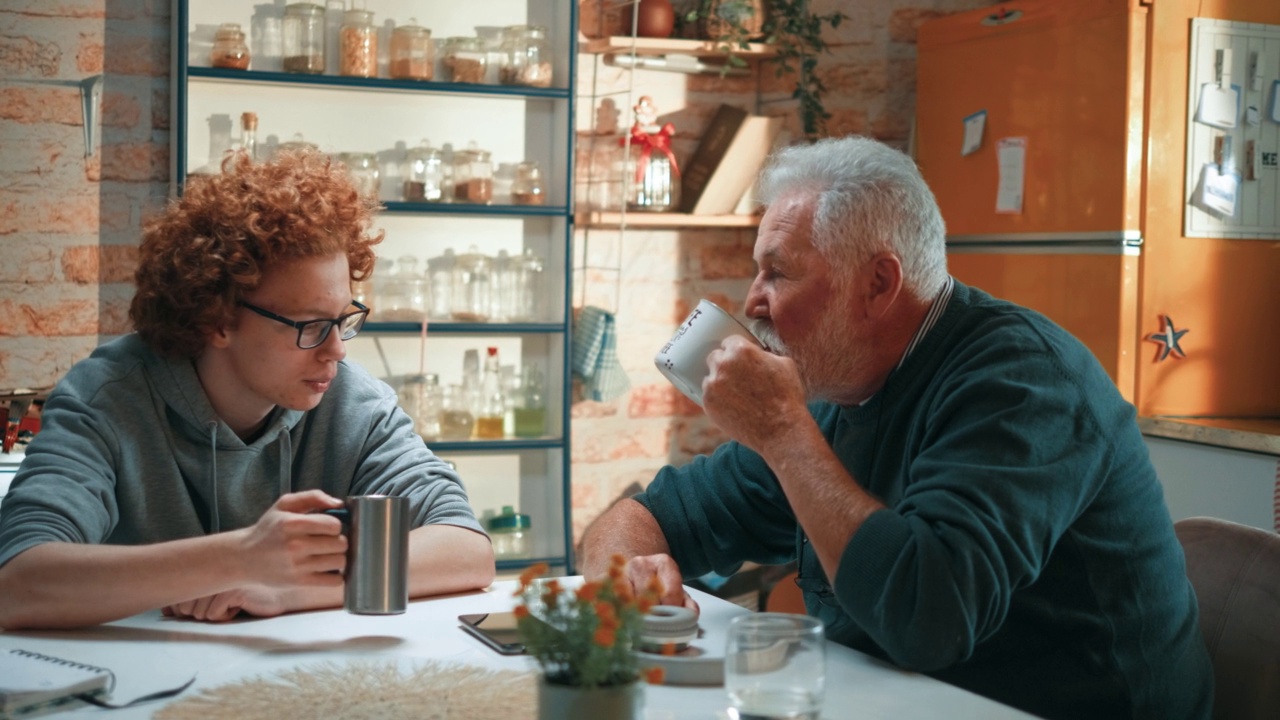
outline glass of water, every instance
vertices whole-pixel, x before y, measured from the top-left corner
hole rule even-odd
[[[824,628],[821,620],[803,615],[780,613],[754,613],[734,618],[730,623],[725,658],[725,685],[730,705],[728,714],[735,720],[769,720],[794,719],[817,720],[820,715],[824,696],[825,662]]]

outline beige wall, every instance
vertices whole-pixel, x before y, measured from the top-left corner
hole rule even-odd
[[[169,3],[165,0],[10,0],[0,10],[0,292],[0,388],[50,386],[105,337],[128,331],[127,308],[140,221],[146,211],[162,201],[168,186]],[[710,297],[739,312],[751,277],[753,232],[705,230],[696,232],[593,232],[590,245],[600,264],[622,267],[622,273],[599,272],[586,276],[586,302],[619,308],[620,348],[633,388],[614,403],[576,403],[573,409],[573,497],[575,529],[579,531],[630,483],[645,484],[662,465],[710,450],[723,439],[694,406],[680,398],[652,367],[651,355],[699,297]],[[905,147],[914,103],[915,31],[921,21],[943,13],[990,4],[989,0],[896,0],[856,3],[814,0],[821,13],[840,6],[853,17],[829,36],[833,52],[822,60],[833,134],[862,133]],[[691,152],[701,127],[719,101],[755,105],[756,81],[637,72],[638,86],[684,98],[681,107],[659,107],[679,127],[677,150],[683,160]],[[98,73],[104,74],[100,151],[85,159],[79,90],[71,84]],[[788,114],[786,82],[766,71],[761,85],[762,113]],[[622,71],[614,71],[605,84],[623,82]]]

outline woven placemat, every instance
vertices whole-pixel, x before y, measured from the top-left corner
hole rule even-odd
[[[204,720],[211,717],[274,720],[298,718],[337,718],[364,719],[413,718],[423,720],[466,720],[535,718],[537,711],[536,673],[492,670],[471,666],[425,661],[403,670],[396,662],[328,663],[299,667],[268,678],[254,677],[205,690],[160,709],[153,717],[162,720]]]

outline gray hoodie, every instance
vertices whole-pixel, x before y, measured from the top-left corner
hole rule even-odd
[[[412,420],[397,406],[394,390],[356,365],[339,361],[337,375],[318,407],[306,412],[276,408],[259,438],[246,445],[215,413],[200,384],[191,360],[159,357],[135,334],[99,346],[88,359],[76,364],[50,395],[42,411],[42,425],[0,506],[0,567],[24,550],[49,541],[130,545],[156,543],[250,526],[284,493],[317,488],[335,497],[370,494],[409,496],[415,526],[446,523],[482,532],[457,473],[432,453],[414,432]]]

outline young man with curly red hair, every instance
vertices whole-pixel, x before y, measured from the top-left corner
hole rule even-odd
[[[493,554],[456,473],[424,445],[389,387],[345,359],[345,342],[361,330],[368,310],[352,299],[351,282],[369,276],[381,233],[370,232],[376,203],[361,197],[342,169],[313,151],[255,164],[242,154],[226,161],[221,175],[192,179],[183,195],[145,225],[130,316],[137,332],[105,344],[69,371],[43,406],[42,430],[31,444],[0,511],[0,628],[47,628],[91,625],[161,607],[167,615],[212,621],[342,605],[346,542],[338,519],[315,511],[340,507],[345,495],[404,495],[411,501],[410,595],[419,596],[485,587],[494,577]]]

